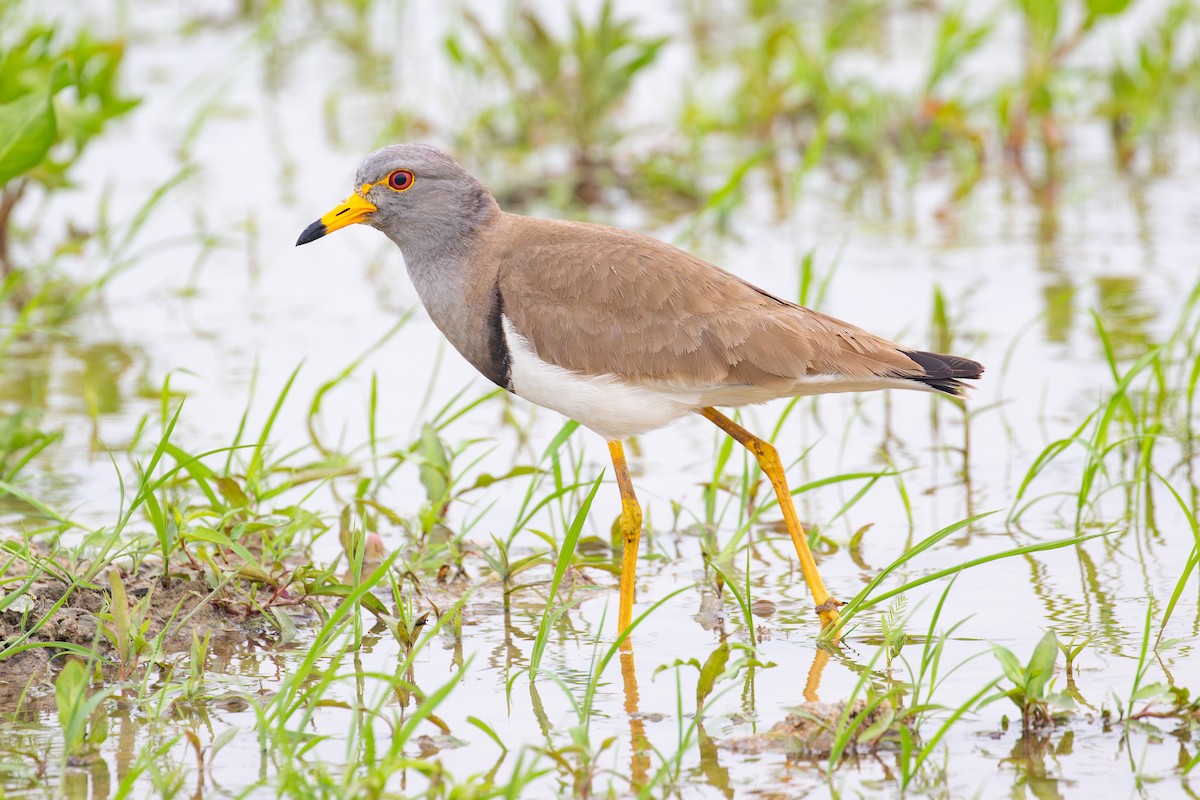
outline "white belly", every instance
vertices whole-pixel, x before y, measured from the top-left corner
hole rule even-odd
[[[518,396],[575,420],[609,440],[620,439],[646,432],[673,422],[701,405],[699,394],[663,390],[624,382],[614,376],[586,376],[548,363],[540,359],[524,337],[504,317],[503,324],[509,350],[511,386]]]
[[[678,388],[631,383],[614,376],[587,376],[547,363],[537,356],[526,339],[505,316],[502,321],[509,352],[511,389],[520,397],[573,419],[609,440],[622,439],[664,426],[694,411],[707,406],[735,407],[766,402],[777,398],[832,393],[871,391],[892,388],[934,391],[924,384],[909,379],[877,377],[853,378],[837,375],[817,375],[798,378],[789,386],[765,386],[730,384]]]

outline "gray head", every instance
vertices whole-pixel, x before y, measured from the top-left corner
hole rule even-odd
[[[305,244],[347,225],[360,222],[382,231],[405,252],[406,259],[432,252],[452,253],[469,244],[477,228],[499,211],[490,192],[449,155],[433,146],[418,144],[399,144],[385,147],[370,153],[359,166],[355,183],[356,191],[342,203],[308,227],[296,244]]]

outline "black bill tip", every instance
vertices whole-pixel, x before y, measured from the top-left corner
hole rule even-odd
[[[324,223],[319,220],[309,225],[302,233],[296,242],[296,246],[307,244],[326,235],[327,229]]]

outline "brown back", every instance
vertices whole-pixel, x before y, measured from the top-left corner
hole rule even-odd
[[[609,227],[504,214],[486,237],[479,255],[496,265],[504,313],[544,361],[588,375],[614,374],[626,380],[685,388],[739,384],[786,385],[808,375],[915,377],[925,373],[897,344],[849,324],[776,297],[703,260],[650,237]]]

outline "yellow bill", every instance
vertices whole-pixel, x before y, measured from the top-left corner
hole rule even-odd
[[[326,235],[338,229],[357,223],[362,222],[378,209],[360,193],[355,193],[306,228],[302,233],[296,243],[297,246],[309,243]]]

